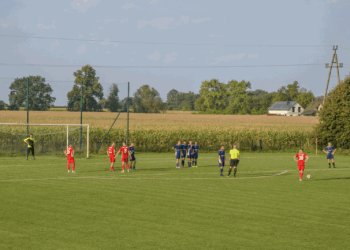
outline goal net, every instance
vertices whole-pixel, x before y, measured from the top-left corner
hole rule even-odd
[[[64,150],[65,150],[71,142],[75,150],[75,157],[89,157],[89,124],[29,124],[6,123],[0,123],[0,156],[14,156],[25,155],[27,146],[24,141],[32,133],[35,140],[35,155],[63,155]]]

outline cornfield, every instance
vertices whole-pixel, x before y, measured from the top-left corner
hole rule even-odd
[[[217,151],[222,144],[229,149],[233,144],[237,144],[241,150],[256,150],[260,151],[283,150],[289,150],[301,147],[308,149],[314,149],[316,136],[313,132],[313,126],[319,121],[314,117],[280,117],[262,116],[196,115],[180,113],[176,114],[130,114],[130,133],[129,141],[135,143],[137,151],[150,152],[162,152],[171,151],[178,140],[187,140],[197,141],[202,152]],[[119,146],[126,137],[126,114],[122,114],[107,137],[99,151],[97,149],[115,118],[116,113],[84,113],[83,124],[90,124],[90,153],[105,154],[108,145],[113,141]],[[37,153],[55,153],[62,154],[66,146],[66,132],[64,127],[43,127],[31,126],[30,131],[37,138],[36,149]],[[26,136],[26,126],[0,126],[0,152],[24,153],[25,149],[23,140]],[[38,124],[66,124],[79,123],[79,113],[71,112],[57,112],[30,112],[30,119]],[[1,111],[0,116],[0,122],[24,123],[26,116],[26,112],[18,111]],[[86,147],[86,131],[84,127],[82,146],[80,150],[80,129],[74,128],[69,133],[69,141],[72,142],[77,152],[83,154]],[[326,142],[320,140],[320,148],[324,146]]]

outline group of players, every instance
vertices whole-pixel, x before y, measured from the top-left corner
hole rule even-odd
[[[124,173],[125,171],[125,164],[127,168],[128,173],[131,170],[136,170],[136,160],[135,156],[134,143],[131,143],[130,147],[126,146],[125,142],[123,142],[123,146],[121,147],[120,148],[117,154],[116,155],[115,144],[114,142],[108,147],[107,152],[107,154],[109,157],[111,165],[110,166],[110,170],[111,172],[115,171],[114,164],[116,158],[121,152],[122,171],[120,172]],[[64,152],[67,157],[67,165],[68,173],[70,173],[70,165],[72,165],[72,173],[75,173],[74,149],[70,143],[69,146]],[[129,167],[129,159],[131,164]]]
[[[134,143],[131,143],[129,148],[124,141],[122,146],[116,155],[115,145],[114,141],[107,150],[107,154],[110,160],[110,172],[115,171],[114,164],[116,158],[121,152],[122,172],[123,174],[125,171],[125,164],[128,172],[136,169],[136,163]],[[196,140],[194,146],[190,140],[188,146],[184,140],[182,145],[180,140],[173,148],[175,152],[176,162],[176,168],[185,167],[185,159],[188,158],[188,167],[197,167],[199,146]],[[234,178],[236,178],[237,168],[240,158],[240,153],[235,144],[229,154],[230,168],[227,177],[230,177],[233,167],[234,173]],[[310,158],[300,149],[298,153],[293,158],[298,164],[299,176],[301,182],[305,168],[305,164]],[[67,157],[67,165],[68,173],[70,173],[70,165],[72,165],[72,173],[75,173],[74,149],[70,143],[69,146],[64,152]],[[329,142],[327,147],[322,151],[327,154],[328,165],[330,169],[332,164],[335,169],[334,155],[337,149]],[[28,160],[29,153],[31,152],[34,160],[35,160],[34,153],[34,148],[35,140],[32,133],[30,136],[23,141],[27,144],[27,152],[26,159]],[[220,169],[220,176],[223,176],[223,169],[226,163],[225,150],[224,146],[222,146],[218,153],[218,161]],[[181,166],[179,164],[180,159],[182,157]],[[131,165],[129,165],[129,159]]]
[[[181,157],[182,159],[181,164],[181,168],[185,168],[185,159],[187,158],[188,163],[188,167],[197,167],[198,155],[199,147],[197,142],[196,140],[194,145],[192,145],[192,141],[190,140],[188,146],[184,140],[182,145],[180,140],[173,148],[174,152],[175,150],[176,164],[176,168],[180,168],[179,162]]]

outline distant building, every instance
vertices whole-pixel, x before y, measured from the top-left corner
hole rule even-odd
[[[323,104],[323,97],[319,97],[321,98],[317,98],[310,103],[302,114],[304,116],[318,116],[318,113],[322,110]]]
[[[300,115],[304,112],[304,108],[299,104],[295,101],[285,101],[283,102],[276,102],[271,106],[268,109],[268,113],[272,115],[291,116],[296,116]]]

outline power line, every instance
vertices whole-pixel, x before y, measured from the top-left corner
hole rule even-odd
[[[233,44],[224,44],[222,45],[218,44],[196,43],[177,43],[157,42],[135,41],[110,40],[106,39],[104,40],[96,39],[92,39],[70,38],[61,38],[49,37],[31,36],[9,35],[0,35],[0,37],[6,37],[27,38],[37,39],[56,40],[76,41],[95,42],[115,43],[132,44],[137,44],[158,45],[176,45],[197,46],[201,46],[199,45],[208,46],[215,46],[236,47],[298,47],[296,48],[305,47],[329,47],[333,45],[261,45]]]
[[[123,66],[101,65],[91,65],[91,67],[98,68],[142,68],[147,69],[152,68],[156,69],[157,68],[192,68],[190,69],[197,68],[242,68],[263,67],[290,67],[311,66],[322,66],[325,64],[282,64],[280,65],[242,65],[220,66],[169,66]],[[26,66],[47,67],[82,67],[82,65],[59,65],[37,64],[18,64],[4,63],[0,63],[0,66]]]

